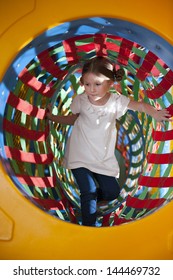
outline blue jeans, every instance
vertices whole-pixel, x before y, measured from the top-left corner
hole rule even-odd
[[[74,176],[78,186],[80,190],[81,206],[82,220],[82,224],[88,226],[95,226],[96,222],[97,210],[97,201],[99,200],[103,200],[110,201],[116,199],[119,195],[120,191],[120,187],[115,177],[99,174],[93,172],[85,168],[81,167],[82,168],[77,168],[71,170]],[[99,189],[97,186],[98,183]]]

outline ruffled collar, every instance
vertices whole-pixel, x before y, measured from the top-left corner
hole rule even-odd
[[[95,105],[90,102],[86,93],[84,93],[85,103],[87,107],[86,110],[87,108],[88,113],[92,114],[96,114],[99,118],[106,115],[108,112],[108,103],[109,103],[111,99],[111,94],[110,96],[106,103],[103,105]]]

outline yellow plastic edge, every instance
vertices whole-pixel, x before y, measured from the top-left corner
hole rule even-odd
[[[116,227],[107,228],[91,228],[74,225],[66,222],[61,221],[47,214],[35,206],[29,201],[18,191],[9,178],[1,163],[0,166],[0,206],[7,215],[14,225],[13,234],[10,240],[0,240],[0,259],[114,259],[173,259],[173,221],[172,217],[173,207],[173,201],[153,214],[141,220],[128,224]],[[80,0],[70,1],[43,0],[17,1],[7,0],[0,3],[1,17],[1,33],[0,37],[1,55],[1,59],[0,78],[2,78],[11,62],[17,54],[25,45],[47,29],[65,22],[86,17],[99,16],[111,17],[128,20],[143,26],[153,31],[172,44],[173,40],[172,17],[173,4],[172,0],[158,1],[157,2],[148,0],[144,2],[120,1],[110,0],[106,6],[99,0],[92,1],[88,0],[86,5],[82,6]]]

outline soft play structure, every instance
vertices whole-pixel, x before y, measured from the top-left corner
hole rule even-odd
[[[112,90],[138,101],[143,100],[159,109],[167,108],[173,117],[173,42],[172,19],[173,2],[169,0],[161,1],[119,1],[111,0],[107,2],[87,0],[87,5],[78,0],[72,1],[40,0],[22,1],[5,0],[0,4],[1,20],[0,46],[1,50],[0,85],[0,152],[1,156],[0,171],[0,259],[98,259],[173,259],[173,153],[173,122],[164,122],[162,125],[143,113],[129,111],[117,121],[117,143],[115,150],[121,169],[120,183],[121,193],[117,200],[99,207],[98,227],[81,226],[80,194],[70,170],[63,169],[62,162],[66,142],[73,127],[52,123],[45,118],[46,106],[51,103],[55,114],[70,114],[70,103],[76,95],[82,93],[83,89],[79,82],[82,66],[85,61],[96,56],[106,56],[120,68],[124,69],[125,75],[122,81],[115,84]]]

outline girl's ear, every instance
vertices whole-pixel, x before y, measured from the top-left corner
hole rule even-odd
[[[110,80],[109,83],[110,83],[110,87],[112,87],[114,85],[114,81]]]
[[[83,85],[83,78],[81,77],[79,82],[82,87]]]

